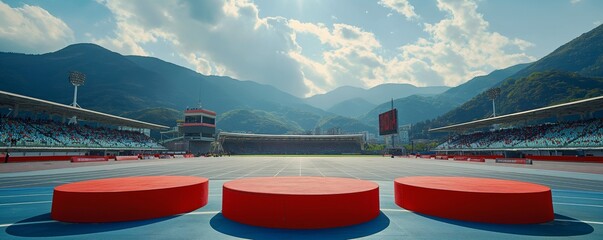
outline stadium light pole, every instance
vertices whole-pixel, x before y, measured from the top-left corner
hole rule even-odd
[[[75,71],[71,71],[68,78],[70,83],[75,87],[74,92],[74,96],[72,106],[78,108],[82,108],[77,103],[77,99],[78,87],[84,85],[86,78],[85,74]],[[74,116],[70,119],[69,124],[77,124],[77,120],[76,116]]]
[[[487,92],[488,98],[492,101],[493,113],[493,117],[497,117],[496,116],[495,99],[500,96],[501,90],[501,89],[497,87],[498,88],[493,88],[488,90]]]
[[[392,134],[391,138],[392,144],[392,149],[395,149],[395,134]],[[394,102],[392,97],[391,99],[391,110],[395,109],[394,108]],[[399,129],[397,129],[398,127],[396,123],[396,125],[396,131]],[[397,119],[397,116],[396,117]]]

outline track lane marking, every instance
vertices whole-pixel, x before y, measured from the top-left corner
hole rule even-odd
[[[387,212],[411,212],[411,211],[404,209],[380,209],[380,211]]]
[[[30,225],[35,224],[52,223],[57,222],[59,221],[52,220],[48,220],[46,221],[42,221],[30,222],[14,223],[4,224],[0,224],[0,228],[2,228],[12,226]]]
[[[579,206],[590,207],[594,207],[603,208],[603,205],[599,205],[583,204],[568,203],[558,202],[553,202],[553,204],[564,205]]]
[[[598,198],[594,198],[580,197],[563,196],[553,196],[553,198],[562,198],[579,199],[588,200],[603,201],[603,199]]]
[[[0,198],[4,198],[19,197],[23,197],[40,196],[50,196],[54,194],[28,194],[26,195],[10,195],[0,196]]]
[[[61,221],[51,220],[44,220],[46,221],[23,222],[12,223],[0,224],[0,228],[4,228],[12,226],[17,226],[37,224],[54,223],[58,223]],[[174,216],[202,215],[206,215],[217,214],[222,211],[199,211],[197,212],[191,212],[187,213],[177,214]],[[567,222],[585,223],[590,224],[603,225],[603,222],[595,221],[574,220],[570,219],[554,219],[554,221]],[[386,212],[412,212],[405,209],[399,209],[383,208],[379,211]]]
[[[569,222],[583,223],[592,224],[603,225],[603,222],[593,221],[574,220],[570,219],[554,219],[554,221]]]
[[[203,212],[192,212],[180,214],[178,214],[179,216],[192,215],[202,215],[217,214],[221,212],[222,211],[207,211]]]
[[[34,202],[22,202],[10,203],[6,203],[0,204],[0,206],[6,206],[19,205],[36,204],[46,203],[50,203],[53,201],[38,201]]]

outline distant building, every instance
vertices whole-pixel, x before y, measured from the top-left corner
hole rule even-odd
[[[341,135],[342,133],[342,131],[340,127],[333,127],[329,129],[328,129],[326,134],[329,135]]]
[[[314,135],[321,135],[322,133],[321,128],[317,126],[314,130]]]
[[[410,138],[411,124],[409,124],[405,125],[399,126],[399,133],[398,133],[401,145],[402,144],[406,144],[410,143]]]
[[[184,111],[185,118],[184,122],[178,124],[178,128],[181,133],[183,133],[185,139],[194,140],[198,140],[213,141],[215,137],[216,126],[215,125],[216,113],[212,111],[204,109],[196,108],[190,108]]]
[[[369,132],[367,131],[363,131],[360,133],[364,136],[363,137],[364,142],[367,142],[368,144],[369,140]]]
[[[216,113],[207,109],[197,108],[187,108],[184,112],[185,119],[183,120],[177,121],[177,137],[165,141],[165,146],[167,146],[169,150],[176,151],[184,151],[196,154],[202,154],[208,152],[211,147],[211,143],[215,141],[216,135]]]

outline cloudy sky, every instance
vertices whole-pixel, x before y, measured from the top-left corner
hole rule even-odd
[[[72,43],[91,42],[125,55],[143,55],[157,57],[189,68],[206,75],[225,75],[244,80],[251,80],[271,85],[296,96],[303,97],[326,92],[345,85],[367,88],[384,83],[409,83],[417,86],[458,85],[478,75],[484,75],[494,70],[539,59],[563,44],[603,23],[603,0],[335,0],[115,0],[79,1],[21,0],[0,0],[0,52],[43,53],[56,51]]]

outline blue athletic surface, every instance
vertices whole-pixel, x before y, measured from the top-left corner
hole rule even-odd
[[[0,239],[209,239],[350,239],[354,238],[375,239],[538,239],[556,237],[579,239],[603,239],[603,174],[585,173],[539,169],[535,167],[513,167],[502,165],[435,160],[375,157],[249,157],[234,156],[218,158],[167,159],[134,161],[130,163],[0,174]],[[356,178],[374,181],[380,185],[381,216],[369,222],[349,227],[319,230],[283,230],[248,226],[230,221],[220,214],[222,185],[226,181],[239,178],[262,176],[323,176]],[[410,212],[395,205],[393,197],[393,179],[404,176],[455,176],[484,177],[524,181],[546,185],[553,189],[555,221],[546,224],[526,225],[509,225],[483,224],[443,219]],[[193,212],[176,216],[151,220],[100,224],[73,224],[57,222],[50,218],[50,212],[53,187],[67,183],[93,179],[130,176],[146,176],[151,175],[179,175],[200,176],[210,178],[210,192],[208,205]],[[505,205],[500,205],[501,212],[505,210]]]

